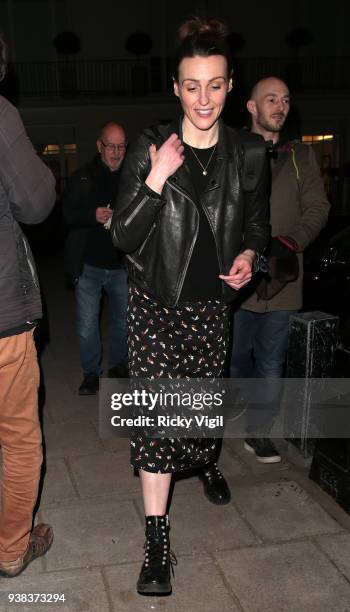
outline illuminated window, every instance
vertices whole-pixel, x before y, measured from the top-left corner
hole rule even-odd
[[[59,155],[60,153],[60,145],[56,144],[49,144],[43,146],[42,155]],[[70,144],[63,144],[64,154],[76,154],[77,152],[77,145],[72,143]]]
[[[60,151],[60,146],[57,144],[49,144],[45,146],[42,152],[42,155],[59,155]]]
[[[53,173],[56,179],[56,185],[57,193],[61,194],[65,187],[67,177],[71,175],[76,170],[77,164],[77,144],[69,142],[71,143],[53,144],[37,144],[36,149],[38,153],[43,159]]]
[[[334,135],[332,134],[323,134],[321,135],[303,135],[302,138],[302,142],[308,144],[313,144],[319,142],[329,141],[334,139]]]
[[[64,153],[67,154],[76,154],[77,150],[77,145],[75,144],[64,144]]]

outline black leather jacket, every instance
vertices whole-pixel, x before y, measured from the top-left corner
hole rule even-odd
[[[174,307],[178,302],[198,231],[199,215],[195,202],[197,197],[185,162],[166,182],[161,195],[151,190],[145,183],[150,170],[149,146],[153,143],[158,147],[175,131],[181,137],[181,119],[175,123],[145,130],[128,152],[123,166],[116,205],[111,224],[112,238],[115,245],[126,254],[126,262],[129,275],[134,282],[169,307]],[[228,273],[237,254],[246,248],[253,249],[258,254],[264,251],[269,235],[267,181],[266,164],[261,167],[257,188],[250,192],[243,191],[242,174],[244,159],[244,152],[238,133],[220,122],[216,158],[209,177],[208,186],[202,197],[201,202],[215,238],[220,270],[224,275]],[[222,281],[222,296],[227,301],[234,299],[238,293]]]

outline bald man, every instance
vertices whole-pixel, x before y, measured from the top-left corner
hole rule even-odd
[[[127,297],[127,276],[122,263],[121,253],[113,246],[109,229],[119,181],[119,171],[125,155],[127,144],[125,130],[119,123],[109,122],[101,128],[96,144],[97,153],[93,160],[76,171],[70,179],[63,200],[63,216],[70,229],[65,249],[65,268],[75,287],[77,327],[79,339],[83,380],[78,391],[79,395],[95,395],[99,388],[99,378],[102,372],[102,353],[100,333],[100,308],[102,291],[106,293],[110,302],[111,318],[110,324],[108,358],[108,372],[110,377],[127,377],[127,334],[126,319]]]
[[[302,307],[302,252],[317,236],[327,221],[329,206],[312,147],[280,137],[290,108],[290,94],[286,83],[276,77],[269,77],[259,81],[253,88],[247,106],[252,122],[251,131],[263,136],[266,141],[272,141],[271,168],[270,220],[272,236],[269,253],[284,262],[294,280],[279,282],[262,280],[234,314],[234,331],[230,373],[232,377],[266,379],[261,384],[256,401],[263,409],[259,411],[248,411],[248,437],[244,444],[245,449],[254,455],[260,463],[277,463],[282,459],[268,436],[274,417],[278,412],[281,387],[280,379],[283,375],[287,350],[289,318]]]

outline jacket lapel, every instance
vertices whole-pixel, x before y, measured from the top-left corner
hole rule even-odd
[[[174,186],[184,193],[184,195],[194,202],[197,200],[197,195],[194,187],[189,169],[185,159],[184,163],[178,169],[168,180]],[[181,115],[178,120],[172,122],[169,127],[169,137],[173,132],[177,133],[182,142],[182,124],[183,116]]]
[[[207,186],[204,193],[206,193],[219,188],[222,182],[220,176],[224,161],[232,157],[233,153],[232,143],[230,143],[228,139],[228,135],[224,125],[221,119],[219,119],[219,135],[214,163],[210,171],[209,168],[208,181]]]
[[[219,123],[219,138],[214,163],[211,170],[208,175],[208,183],[204,193],[220,188],[220,172],[223,165],[223,161],[232,155],[230,143],[228,143],[228,137],[223,123],[220,118]],[[168,180],[172,185],[179,189],[190,199],[196,203],[197,195],[192,180],[190,172],[185,160],[183,164]],[[183,115],[177,120],[174,121],[170,124],[167,138],[173,133],[177,133],[182,141],[182,125]]]

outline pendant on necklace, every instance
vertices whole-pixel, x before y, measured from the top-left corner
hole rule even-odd
[[[207,172],[205,168],[202,173],[205,177],[207,174]]]

